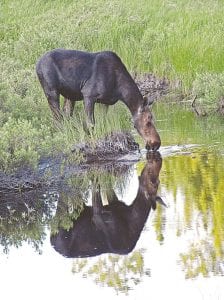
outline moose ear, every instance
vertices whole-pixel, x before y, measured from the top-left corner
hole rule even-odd
[[[168,207],[166,203],[163,201],[161,197],[158,196],[157,195],[155,200],[157,200],[155,201],[166,207],[167,208]]]
[[[154,101],[154,97],[146,96],[143,97],[144,101],[144,106],[150,106]]]
[[[152,201],[152,209],[155,210],[156,210],[156,206],[157,206],[156,202]]]
[[[140,106],[139,110],[139,114],[144,113],[142,112],[147,111],[148,107],[154,102],[154,98],[149,96],[144,96],[143,98],[144,102],[143,100],[143,105]]]

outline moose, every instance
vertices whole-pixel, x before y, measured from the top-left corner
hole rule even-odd
[[[55,120],[62,120],[62,115],[69,116],[73,115],[75,101],[84,100],[84,108],[87,118],[87,125],[94,126],[95,122],[94,113],[94,107],[95,103],[100,103],[106,105],[114,105],[119,99],[127,106],[131,113],[134,125],[138,132],[145,142],[146,149],[155,151],[159,149],[161,142],[160,137],[155,127],[149,106],[154,102],[150,97],[143,97],[136,84],[119,57],[113,52],[109,51],[105,51],[93,53],[75,50],[55,49],[44,54],[38,61],[36,65],[36,72],[47,99]],[[60,110],[60,95],[64,96],[63,114]]]
[[[112,188],[106,192],[108,204],[103,206],[101,188],[100,183],[95,182],[92,187],[92,206],[85,206],[78,218],[74,219],[69,231],[59,226],[57,233],[52,234],[50,239],[53,248],[63,256],[71,258],[96,256],[105,253],[128,254],[133,250],[140,236],[142,230],[150,212],[151,208],[155,210],[158,202],[165,205],[163,201],[157,194],[159,183],[159,175],[162,164],[162,158],[158,152],[150,152],[148,155],[148,160],[139,178],[139,185],[136,197],[130,206],[119,200],[116,194]],[[63,200],[59,198],[56,215],[60,212],[60,207],[64,206]]]

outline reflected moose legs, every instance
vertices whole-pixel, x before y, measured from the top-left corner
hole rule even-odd
[[[63,117],[60,108],[60,95],[64,96],[65,100],[63,110],[65,116],[72,116],[74,108],[75,102],[83,99],[88,124],[94,125],[95,121],[94,114],[94,109],[95,103],[101,103],[107,105],[114,105],[119,99],[127,106],[131,113],[135,127],[144,140],[147,149],[155,151],[159,148],[161,143],[159,135],[153,123],[152,115],[148,106],[153,102],[152,98],[147,98],[143,97],[134,81],[119,57],[114,53],[110,51],[105,51],[94,53],[73,50],[55,49],[44,54],[38,61],[36,65],[36,71],[41,85],[43,89],[55,119],[59,120]]]
[[[161,198],[157,196],[157,192],[159,184],[159,173],[163,162],[158,152],[148,154],[147,161],[139,179],[139,185],[137,194],[131,205],[127,205],[123,202],[119,200],[112,188],[106,191],[108,203],[108,205],[103,205],[100,181],[92,184],[92,207],[85,206],[79,217],[75,220],[69,230],[58,228],[57,233],[51,236],[51,243],[55,250],[67,257],[86,257],[99,255],[103,253],[107,253],[128,254],[135,247],[148,216],[151,208],[155,209],[157,201],[164,204]],[[62,204],[59,202],[58,207]],[[56,216],[59,211],[57,209]],[[64,201],[61,198],[59,201]]]

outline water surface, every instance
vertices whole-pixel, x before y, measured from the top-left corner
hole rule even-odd
[[[50,240],[50,235],[58,233],[58,226],[64,228],[66,232],[83,211],[83,205],[91,206],[92,188],[92,182],[100,183],[102,195],[113,188],[119,199],[130,205],[136,197],[139,186],[139,178],[147,163],[146,158],[118,173],[103,171],[96,176],[94,172],[87,175],[70,178],[66,190],[55,190],[17,195],[1,195],[1,254],[0,259],[1,269],[0,273],[1,295],[2,299],[39,299],[43,298],[56,299],[68,296],[71,300],[81,294],[84,299],[93,296],[99,299],[107,298],[112,299],[162,299],[168,295],[174,299],[190,299],[224,299],[223,285],[224,263],[224,203],[223,199],[224,181],[224,156],[217,152],[205,147],[193,146],[189,147],[176,146],[160,148],[163,158],[161,171],[159,175],[160,183],[157,194],[161,196],[167,207],[158,203],[154,211],[151,206],[143,228],[133,250],[129,253],[121,254],[104,253],[100,255],[80,258],[68,258],[68,253],[63,254],[56,251]],[[61,198],[64,203],[58,213],[58,204]]]

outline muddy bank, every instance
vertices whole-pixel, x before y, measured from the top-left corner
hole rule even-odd
[[[6,174],[0,171],[0,196],[6,193],[13,192],[21,192],[50,187],[55,186],[63,185],[65,180],[70,176],[89,171],[90,170],[95,171],[100,170],[121,172],[129,166],[140,159],[141,156],[139,146],[135,141],[133,137],[130,133],[126,133],[118,132],[119,133],[114,133],[104,139],[99,140],[95,145],[85,144],[78,144],[73,147],[71,154],[65,155],[60,154],[53,157],[45,157],[41,158],[36,169],[22,166],[13,174]],[[81,163],[77,159],[77,155],[81,159]]]
[[[132,74],[134,79],[140,90],[143,95],[149,95],[152,99],[156,100],[165,101],[169,103],[175,103],[183,105],[185,109],[186,108],[193,111],[197,116],[202,117],[216,114],[220,116],[224,116],[224,97],[222,96],[218,98],[213,101],[207,101],[205,98],[205,94],[198,95],[196,90],[195,92],[193,88],[187,92],[183,90],[182,83],[180,80],[169,80],[164,77],[157,77],[153,74],[141,74],[143,75]]]
[[[180,81],[175,83],[170,81],[166,78],[161,78],[157,77],[153,74],[146,74],[138,75],[134,74],[133,76],[136,83],[143,96],[148,95],[153,99],[155,100],[159,99],[164,96],[168,95],[169,93],[180,85]]]
[[[133,77],[143,96],[149,96],[152,100],[157,101],[163,101],[167,103],[174,104],[180,104],[184,105],[184,107],[194,111],[194,108],[192,107],[193,97],[192,95],[188,96],[183,92],[182,83],[180,80],[170,80],[165,77],[158,77],[153,74],[149,73],[147,74],[138,75],[134,74]]]
[[[129,153],[135,152],[135,151],[139,152],[139,145],[135,142],[134,138],[130,133],[120,132],[115,132],[103,139],[98,140],[95,144],[78,144],[73,146],[72,152],[75,154],[79,154],[83,157],[84,161],[88,163],[92,163],[96,162],[99,163],[103,161],[115,161],[119,159],[123,156]]]

